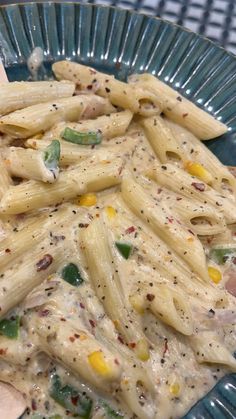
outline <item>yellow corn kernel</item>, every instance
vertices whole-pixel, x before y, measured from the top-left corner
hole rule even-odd
[[[144,339],[142,339],[138,341],[136,345],[135,351],[137,355],[138,359],[145,362],[146,361],[150,358],[150,352],[149,354],[148,344],[146,340]]]
[[[143,299],[142,297],[136,294],[137,295],[130,296],[129,299],[131,305],[135,311],[142,315],[143,315],[145,310],[144,311]]]
[[[212,182],[213,178],[212,176],[201,164],[190,161],[189,161],[185,163],[185,169],[190,175],[195,176],[203,181],[208,184],[209,184]]]
[[[109,366],[106,362],[103,355],[102,351],[95,351],[88,355],[88,359],[91,366],[94,370],[97,373],[103,376],[110,374],[111,370]]]
[[[77,203],[80,206],[84,206],[88,207],[96,205],[97,201],[97,199],[96,195],[92,193],[88,193],[83,195],[78,198]]]
[[[87,339],[87,335],[85,335],[81,334],[79,339],[82,341],[86,340]]]
[[[222,277],[221,272],[217,269],[211,266],[208,267],[208,272],[209,276],[214,283],[217,284],[221,281]]]
[[[112,206],[107,206],[105,210],[106,210],[106,213],[108,217],[109,218],[111,219],[115,217],[117,212],[116,211]]]
[[[180,391],[180,385],[176,382],[172,383],[169,387],[169,390],[172,395],[177,396],[179,395]]]

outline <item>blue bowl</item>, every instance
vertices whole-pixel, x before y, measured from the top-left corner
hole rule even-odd
[[[0,7],[0,55],[5,65],[9,80],[25,80],[30,77],[26,62],[33,48],[40,45],[44,52],[44,69],[41,76],[50,75],[52,62],[68,58],[95,67],[99,70],[111,73],[124,81],[129,74],[140,72],[148,72],[159,77],[186,97],[228,125],[229,129],[228,133],[216,140],[212,140],[205,143],[225,165],[236,165],[236,58],[232,55],[210,41],[187,30],[164,20],[146,16],[125,10],[109,7],[70,3],[33,3]],[[185,417],[185,419],[229,419],[236,418],[236,373],[224,377],[205,398],[198,402]]]

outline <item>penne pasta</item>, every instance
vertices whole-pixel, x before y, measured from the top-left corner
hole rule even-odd
[[[162,117],[158,115],[148,118],[143,118],[140,122],[149,141],[152,147],[161,163],[165,163],[170,160],[174,160],[181,161],[186,160],[185,154],[184,150],[180,147],[173,134],[171,130],[167,125]]]
[[[194,234],[188,231],[170,211],[163,204],[160,206],[146,194],[144,189],[130,177],[125,177],[122,182],[121,189],[122,197],[131,210],[147,223],[155,232],[163,240],[184,260],[188,263],[191,268],[205,280],[208,280],[206,265],[206,261],[203,248],[200,242]]]
[[[199,163],[203,166],[203,170],[197,168],[195,173],[199,173],[199,179],[206,177],[204,169],[208,172],[208,179],[206,178],[207,182],[214,188],[220,192],[226,193],[229,192],[229,197],[233,198],[236,191],[236,179],[230,172],[227,167],[223,165],[211,151],[207,148],[189,131],[173,122],[166,119],[165,121],[167,126],[169,127],[179,146],[185,155],[184,169],[191,172],[191,163]]]
[[[0,83],[1,94],[0,103],[0,116],[14,111],[20,109],[39,103],[47,102],[51,100],[56,99],[67,97],[71,97],[75,90],[75,84],[71,82],[43,81],[44,82],[20,82],[4,83]]]
[[[169,119],[188,129],[195,135],[202,140],[208,140],[224,134],[227,132],[227,126],[209,114],[198,107],[169,86],[150,74],[133,75],[129,80],[130,84],[136,86],[136,88],[141,88],[149,91],[156,96],[159,107]]]
[[[26,138],[38,133],[44,132],[53,126],[53,125],[62,121],[77,121],[80,119],[89,117],[91,118],[106,113],[111,113],[114,109],[107,99],[100,98],[94,95],[80,95],[48,102],[42,103],[30,106],[21,110],[16,111],[0,118],[0,132],[2,132],[10,135],[14,138]]]
[[[59,61],[61,62],[54,63],[52,67],[54,73],[57,79],[61,80],[65,79],[73,81],[82,92],[87,91],[93,91],[100,96],[109,98],[112,104],[128,109],[135,113],[146,116],[155,114],[160,112],[160,107],[156,105],[158,101],[155,96],[149,91],[140,87],[136,87],[134,88],[126,83],[122,82],[107,74],[99,72],[94,69],[74,62],[66,61]]]
[[[29,150],[19,147],[10,147],[3,151],[2,155],[3,155],[5,164],[8,171],[11,176],[20,177],[24,179],[29,179],[52,183],[58,178],[59,172],[56,162],[54,167],[48,168],[45,161],[44,153],[47,147],[52,143],[50,141],[43,150],[42,152]]]
[[[12,182],[11,178],[8,173],[7,169],[4,163],[4,160],[1,154],[0,157],[0,174],[1,172],[0,181],[0,201],[2,197],[7,191],[12,184]]]
[[[218,192],[197,178],[189,174],[185,171],[169,163],[164,166],[156,166],[153,170],[149,171],[150,176],[158,181],[158,184],[163,185],[167,187],[174,192],[186,197],[200,202],[203,204],[210,204],[224,215],[227,224],[232,224],[236,222],[236,216],[234,208],[234,202]]]
[[[128,110],[112,113],[110,115],[106,115],[100,116],[95,119],[90,120],[90,119],[81,121],[76,123],[62,122],[54,126],[48,131],[44,134],[43,139],[51,139],[61,137],[63,130],[67,127],[82,132],[91,131],[100,133],[104,139],[109,139],[120,136],[124,135],[131,121],[133,114]]]
[[[46,206],[65,202],[87,192],[94,192],[119,184],[121,180],[121,174],[123,162],[121,159],[116,159],[109,162],[93,164],[86,163],[86,161],[76,168],[61,173],[58,181],[51,185],[44,184],[36,181],[29,181],[10,188],[5,194],[0,203],[0,212],[3,214],[17,214]]]

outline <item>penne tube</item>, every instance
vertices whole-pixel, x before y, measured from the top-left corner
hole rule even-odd
[[[169,209],[178,214],[180,218],[195,234],[203,236],[206,235],[213,235],[222,233],[226,230],[226,225],[223,214],[219,211],[215,209],[212,205],[206,204],[202,205],[201,202],[181,196],[181,197],[167,189],[159,187],[157,196],[153,194],[154,199],[158,199],[159,204],[163,203],[169,207]]]
[[[201,202],[203,204],[208,204],[212,206],[224,215],[227,224],[232,224],[236,222],[235,203],[209,186],[201,180],[201,181],[196,177],[192,176],[185,171],[172,164],[168,163],[163,166],[155,165],[155,168],[150,171],[149,172],[150,177],[156,180],[159,184],[164,186],[181,196]]]
[[[44,150],[52,144],[51,140],[41,152],[39,151],[29,150],[19,147],[11,147],[7,148],[3,151],[4,161],[7,169],[10,175],[13,176],[20,177],[24,179],[29,179],[52,183],[56,180],[59,174],[59,171],[57,167],[56,160],[54,168],[48,168],[46,164],[44,154]]]
[[[201,168],[196,168],[195,172],[199,174],[199,179],[206,177],[204,170],[208,172],[209,184],[214,188],[220,192],[226,193],[229,192],[229,196],[233,197],[236,191],[236,180],[232,173],[231,174],[226,165],[225,167],[218,159],[202,142],[186,129],[167,119],[165,119],[165,123],[171,131],[183,153],[185,157],[184,167],[186,171],[191,171],[191,165],[188,163],[200,163],[203,167],[203,171]]]
[[[236,361],[234,357],[224,344],[219,338],[215,332],[209,331],[202,331],[195,335],[190,338],[190,344],[194,352],[196,358],[199,363],[222,364],[230,368],[230,370],[236,372]]]
[[[133,113],[138,113],[145,116],[152,115],[160,112],[159,106],[155,105],[159,102],[149,89],[144,89],[141,87],[133,86],[115,79],[114,76],[99,72],[92,68],[74,62],[66,61],[61,61],[53,64],[52,68],[56,78],[60,80],[65,79],[70,80],[76,83],[79,90],[84,91],[93,91],[100,96],[109,98],[112,104],[126,109],[130,109]]]
[[[65,248],[60,244],[50,247],[50,254],[46,251],[42,245],[42,244],[46,242],[42,242],[40,247],[23,257],[20,265],[13,272],[11,268],[6,271],[0,281],[0,318],[4,317],[7,312],[12,309],[26,297],[30,291],[41,283],[51,274],[57,270],[66,254]]]
[[[122,201],[116,197],[115,203],[116,213],[114,217],[109,218],[109,210],[106,219],[106,223],[108,227],[116,236],[123,235],[129,230],[130,226],[134,226],[134,234],[128,235],[128,239],[134,248],[139,249],[138,252],[137,276],[140,275],[139,258],[145,258],[148,262],[155,270],[159,274],[157,279],[160,283],[161,275],[163,280],[168,281],[169,284],[181,292],[182,289],[194,299],[196,298],[200,304],[208,307],[210,302],[217,303],[222,296],[222,291],[217,289],[212,283],[203,283],[201,279],[192,272],[190,268],[176,253],[172,251],[171,247],[152,232],[143,226],[139,229],[139,218],[133,219],[133,215],[129,218],[131,214],[126,209]],[[134,235],[138,230],[137,238]]]
[[[142,331],[141,326],[137,318],[127,308],[125,304],[122,288],[118,274],[114,268],[114,264],[111,247],[109,243],[106,230],[102,222],[98,219],[93,221],[81,234],[81,246],[85,253],[86,259],[89,263],[89,271],[94,288],[99,299],[102,303],[108,315],[114,323],[121,336],[125,339],[127,344],[134,348],[137,346],[138,351],[138,342],[142,341],[145,347],[145,351],[148,352],[147,342],[145,336]]]
[[[161,163],[165,163],[171,159],[177,161],[186,160],[185,154],[183,150],[179,145],[174,136],[162,117],[158,115],[148,118],[144,118],[139,121],[141,125],[144,129],[145,134],[152,147],[154,151]]]
[[[228,129],[227,126],[209,114],[198,107],[187,99],[182,96],[175,90],[159,80],[159,79],[150,74],[133,75],[129,80],[130,84],[134,84],[137,88],[141,88],[149,91],[156,96],[158,105],[167,117],[173,121],[186,128],[199,138],[202,140],[208,140],[217,137],[226,133]]]
[[[68,127],[77,131],[82,132],[90,131],[95,132],[99,132],[104,139],[110,139],[114,137],[123,136],[127,130],[133,116],[132,112],[126,110],[120,112],[112,113],[109,115],[104,115],[100,116],[95,119],[88,120],[84,120],[76,123],[67,122],[62,122],[54,126],[48,131],[44,134],[43,139],[51,139],[60,137],[66,127]]]
[[[12,184],[12,181],[10,176],[4,163],[4,159],[2,155],[1,153],[0,158],[0,201],[2,197],[7,191]]]
[[[120,183],[123,164],[121,159],[117,158],[108,162],[102,163],[94,163],[85,161],[75,168],[62,172],[59,177],[58,181],[50,185],[35,181],[28,181],[12,187],[6,192],[0,203],[0,213],[5,214],[17,214],[59,203],[65,202],[87,192],[94,192],[111,187]]]
[[[92,149],[88,146],[79,145],[64,141],[65,140],[60,140],[60,165],[65,166],[77,164],[81,161],[89,158],[92,159],[94,158],[103,161],[107,160],[108,161],[112,158],[123,156],[125,155],[126,157],[133,152],[138,145],[137,139],[127,136],[123,137],[119,137],[114,139],[116,141],[111,141],[103,143],[100,145],[98,145]],[[32,148],[36,150],[43,150],[51,144],[51,140],[46,140],[42,139],[38,140],[33,138],[26,141],[25,145]]]
[[[200,277],[208,282],[208,278],[205,255],[201,243],[195,235],[191,232],[176,218],[174,214],[169,211],[168,207],[162,204],[160,205],[147,194],[143,188],[130,177],[128,176],[122,180],[121,191],[122,197],[131,210],[153,229],[153,231],[175,251]]]
[[[58,230],[62,220],[66,218],[70,218],[70,211],[66,208],[64,209],[60,209],[56,212],[47,212],[36,218],[30,219],[30,223],[28,220],[19,228],[7,233],[6,237],[0,242],[0,263],[1,269],[10,268],[11,264],[21,257],[33,248],[42,241],[49,235],[49,231],[53,231]]]
[[[58,99],[66,97],[71,97],[75,90],[75,84],[71,82],[44,81],[28,82],[20,81],[22,82],[0,83],[1,96],[0,101],[0,116],[14,111],[20,109],[39,103],[47,102],[51,100]]]
[[[171,326],[176,330],[181,333],[188,336],[192,335],[193,331],[193,320],[187,296],[181,289],[181,293],[165,284],[155,284],[155,286],[148,286],[148,284],[142,283],[139,287],[137,292],[130,296],[130,301],[134,309],[139,310],[137,311],[150,309],[155,316],[165,323]]]
[[[115,384],[118,387],[122,371],[122,358],[109,350],[92,336],[88,331],[83,329],[83,325],[78,322],[77,328],[73,327],[68,320],[65,324],[59,320],[63,315],[59,310],[58,312],[49,304],[42,307],[49,314],[45,317],[43,323],[39,312],[32,320],[34,324],[36,333],[39,335],[41,348],[49,355],[65,366],[75,374],[80,376],[89,384],[96,387],[100,390],[110,392]]]
[[[62,121],[77,121],[81,119],[91,118],[102,114],[112,112],[114,109],[108,100],[94,95],[81,95],[33,105],[6,115],[0,118],[0,132],[8,134],[15,138],[26,138],[38,133],[44,132],[52,127],[53,125]]]

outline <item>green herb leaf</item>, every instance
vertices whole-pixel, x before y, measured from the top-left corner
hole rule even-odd
[[[81,145],[93,145],[100,144],[102,140],[102,138],[101,133],[95,131],[81,132],[72,129],[68,127],[67,126],[61,134],[61,137],[66,141]]]
[[[84,281],[81,275],[77,266],[78,265],[72,264],[74,263],[70,263],[64,267],[62,271],[62,277],[64,280],[72,285],[77,287],[80,286],[83,282]]]
[[[125,416],[111,408],[104,400],[101,400],[100,403],[102,407],[103,407],[108,418],[122,418]]]
[[[221,265],[225,264],[227,260],[231,257],[235,255],[236,257],[236,248],[214,248],[210,250],[210,252],[209,257],[214,260],[214,261],[220,265]]]
[[[13,319],[4,319],[0,321],[0,335],[4,335],[11,339],[17,339],[18,337],[20,324],[20,320],[19,316],[17,316]]]
[[[61,381],[58,375],[54,375],[52,381],[52,385],[50,395],[55,401],[67,410],[73,414],[85,419],[89,419],[91,416],[92,405],[93,403],[91,399],[85,394],[80,392],[72,386],[68,385],[62,386]]]
[[[53,140],[49,146],[48,145],[44,152],[44,163],[47,168],[48,169],[53,172],[57,171],[59,170],[58,166],[60,158],[60,142],[57,140]]]
[[[132,244],[128,243],[120,242],[116,241],[115,244],[120,254],[126,259],[128,259],[131,253],[133,248]]]

